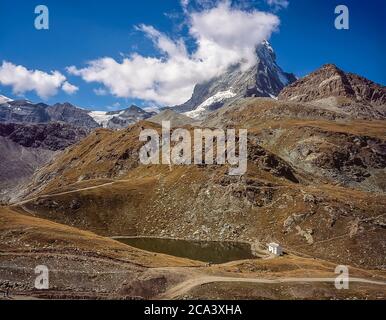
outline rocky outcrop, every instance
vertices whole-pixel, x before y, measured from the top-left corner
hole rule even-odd
[[[89,132],[86,129],[61,123],[51,123],[47,124],[32,125],[12,124],[0,124],[0,136],[8,139],[26,148],[40,148],[53,151],[63,150],[87,136]]]
[[[316,71],[286,87],[279,95],[279,100],[283,100],[297,102],[308,102],[331,97],[337,97],[346,98],[352,101],[379,106],[386,105],[386,87],[375,83],[363,77],[350,73],[346,73],[332,64],[326,64]]]

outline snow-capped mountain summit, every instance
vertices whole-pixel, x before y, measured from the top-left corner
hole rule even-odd
[[[175,111],[197,118],[202,118],[209,112],[213,111],[221,107],[228,102],[247,97],[267,97],[276,98],[282,89],[289,84],[296,81],[296,77],[292,74],[284,72],[276,62],[276,54],[268,41],[264,41],[257,47],[256,52],[257,61],[255,65],[245,71],[242,70],[240,65],[236,65],[229,68],[227,72],[221,76],[201,84],[197,84],[195,88],[191,99],[185,103],[174,108]],[[193,112],[198,109],[200,111]]]

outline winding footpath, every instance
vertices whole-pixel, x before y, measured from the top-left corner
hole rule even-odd
[[[196,287],[207,284],[222,282],[233,283],[237,282],[242,283],[272,284],[293,283],[335,283],[336,278],[294,278],[286,277],[275,279],[256,279],[252,278],[232,277],[206,276],[200,276],[195,278],[189,279],[171,288],[164,293],[158,296],[159,299],[168,300],[176,299],[186,294],[190,291]],[[350,277],[350,283],[355,283],[370,284],[377,285],[386,286],[386,282],[382,281],[371,280],[360,278]]]

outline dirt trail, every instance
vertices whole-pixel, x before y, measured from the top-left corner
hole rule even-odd
[[[173,287],[164,293],[158,296],[157,298],[166,300],[175,299],[187,293],[194,288],[201,285],[213,283],[218,282],[237,282],[250,283],[267,284],[290,283],[324,283],[329,282],[334,283],[336,278],[292,278],[288,277],[275,279],[259,279],[253,278],[231,277],[207,276],[200,276],[193,278],[189,279]],[[361,283],[386,286],[386,282],[380,281],[371,280],[360,278],[350,278],[350,283]]]
[[[85,261],[90,262],[90,261],[103,263],[107,263],[121,268],[127,266],[143,268],[147,268],[145,265],[131,261],[122,259],[105,256],[93,256],[91,252],[86,252],[82,254],[77,253],[57,252],[26,252],[16,251],[14,252],[8,251],[6,252],[0,252],[0,257],[30,257],[35,259],[44,257],[53,258],[66,258],[75,261]],[[61,272],[73,272],[66,269],[61,270],[55,270]],[[78,272],[76,269],[75,273]]]
[[[118,180],[120,181],[116,181],[103,184],[95,186],[82,188],[72,190],[64,192],[56,193],[52,194],[42,195],[22,201],[11,204],[13,206],[23,206],[23,205],[35,200],[44,198],[48,198],[58,196],[75,193],[83,191],[92,190],[112,185],[118,182],[122,182],[124,180]]]

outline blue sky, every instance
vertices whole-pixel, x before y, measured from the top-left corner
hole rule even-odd
[[[44,0],[39,2],[30,0],[0,0],[0,64],[6,60],[12,70],[18,66],[30,71],[39,70],[50,75],[53,69],[62,75],[46,81],[56,81],[57,90],[50,90],[46,97],[25,85],[20,84],[19,94],[15,94],[15,82],[11,86],[0,82],[0,93],[13,98],[24,97],[31,100],[51,103],[68,101],[79,106],[102,110],[124,108],[133,103],[142,106],[174,104],[189,95],[194,81],[218,73],[222,62],[226,65],[238,57],[231,42],[236,39],[244,50],[241,58],[249,59],[248,48],[253,40],[268,35],[277,55],[279,65],[286,71],[302,76],[316,69],[325,63],[335,63],[344,70],[357,73],[381,84],[386,85],[386,43],[385,39],[386,23],[386,0],[357,1],[303,0],[288,0],[289,5],[280,7],[268,4],[269,0],[241,0],[222,7],[223,11],[235,18],[234,25],[229,21],[220,27],[226,29],[229,22],[230,34],[213,53],[205,43],[207,39],[216,32],[207,22],[218,18],[213,8],[219,6],[214,1],[202,0],[190,3],[184,8],[178,0],[148,0],[134,1],[112,0],[106,1]],[[339,4],[346,4],[350,11],[350,30],[336,30],[334,26],[334,9]],[[50,30],[39,30],[34,29],[35,7],[38,3],[46,5],[50,11]],[[252,18],[263,20],[255,26],[254,21],[244,20],[255,30],[262,29],[251,36],[237,22],[238,17],[243,20],[243,13],[261,11],[264,15],[255,14]],[[61,87],[66,81],[79,89],[72,94],[66,93]],[[218,57],[218,49],[225,48],[226,56],[237,55],[231,58]],[[213,56],[201,65],[199,60],[208,55]],[[138,53],[139,59],[133,60],[132,53]],[[87,63],[91,61],[98,62],[96,67]],[[274,2],[285,3],[285,0],[270,0]],[[21,75],[16,81],[26,81]],[[72,73],[67,69],[73,65]],[[100,60],[106,56],[109,60]]]

